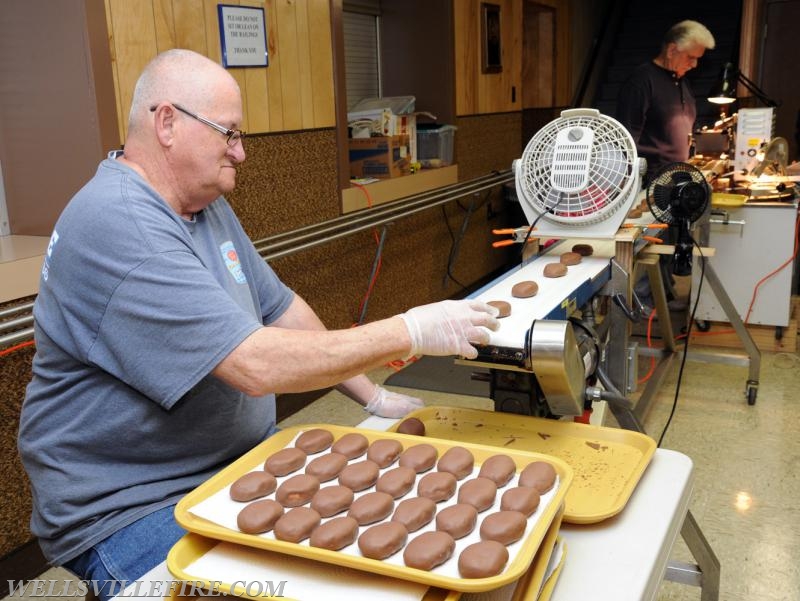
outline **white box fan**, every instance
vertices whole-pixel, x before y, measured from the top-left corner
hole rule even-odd
[[[640,190],[641,178],[646,170],[646,160],[638,158],[634,142],[628,131],[617,120],[601,114],[595,109],[578,108],[566,110],[556,119],[537,132],[527,145],[521,158],[513,162],[517,195],[529,224],[537,224],[532,236],[540,238],[613,238],[627,215]]]

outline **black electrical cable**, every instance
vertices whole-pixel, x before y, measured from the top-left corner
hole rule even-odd
[[[385,224],[381,231],[372,267],[367,291],[362,303],[360,314],[356,323],[356,325],[362,325],[365,319],[369,302],[382,258],[382,254],[388,228]]]
[[[448,219],[444,205],[442,207],[442,211],[446,227],[451,238],[451,248],[449,253],[445,276],[444,276],[442,285],[446,286],[448,278],[462,289],[468,288],[454,277],[452,271],[460,249],[460,245],[466,234],[470,219],[475,212],[488,201],[489,196],[491,193],[491,189],[486,192],[482,202],[476,205],[475,199],[477,195],[472,196],[469,206],[465,208],[458,201],[457,203],[460,208],[466,212],[457,239],[453,232]]]
[[[696,312],[699,304],[702,287],[705,276],[705,263],[706,259],[702,253],[700,245],[689,235],[693,247],[697,249],[700,256],[701,272],[697,291],[697,295],[692,309],[686,333],[683,354],[680,365],[672,407],[669,416],[659,437],[657,445],[660,448],[666,433],[670,425],[677,408],[684,369],[688,353],[691,332],[695,319]]]
[[[519,255],[521,260],[524,256],[524,252],[529,239],[536,226],[543,216],[547,213],[553,214],[555,210],[564,198],[564,194],[559,194],[558,200],[553,207],[549,208],[545,207],[545,208],[536,218],[530,226],[527,231],[524,239],[522,243],[521,249]]]

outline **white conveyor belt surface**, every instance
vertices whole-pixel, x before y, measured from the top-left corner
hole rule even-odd
[[[614,255],[614,240],[597,240],[569,239],[555,244],[541,255],[509,271],[474,293],[471,297],[483,301],[507,301],[511,306],[510,316],[500,319],[500,328],[490,334],[490,345],[523,349],[525,334],[534,320],[549,318],[565,318],[570,311],[568,305],[571,297],[582,287],[598,280],[609,267],[611,259]],[[594,250],[592,256],[584,257],[579,265],[569,266],[566,276],[558,278],[546,278],[543,270],[548,263],[559,262],[560,255],[571,250],[572,246],[579,243],[591,245]],[[531,298],[514,298],[510,292],[516,283],[533,280],[539,285],[539,292]],[[607,277],[597,284],[606,283]],[[558,317],[559,312],[566,314]]]

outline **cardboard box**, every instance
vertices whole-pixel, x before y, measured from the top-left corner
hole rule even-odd
[[[348,123],[360,123],[362,131],[374,131],[384,136],[394,136],[407,135],[409,139],[409,156],[412,163],[417,161],[417,136],[416,119],[417,113],[401,114],[394,114],[388,109],[374,109],[348,113]],[[372,123],[368,128],[366,123]]]
[[[410,175],[409,135],[400,135],[398,136],[386,136],[366,138],[354,138],[349,140],[350,178],[375,178],[382,179]]]

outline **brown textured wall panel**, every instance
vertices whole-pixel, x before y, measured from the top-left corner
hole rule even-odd
[[[483,115],[457,118],[457,129],[455,137],[455,157],[459,167],[459,179],[463,181],[482,176],[494,170],[501,171],[510,169],[514,159],[519,159],[524,147],[521,134],[522,121],[520,112],[513,112],[488,115]]]
[[[4,483],[0,491],[0,559],[31,539],[29,524],[32,507],[32,502],[28,482],[17,453],[17,435],[21,405],[23,400],[26,386],[31,376],[31,362],[34,352],[32,347],[27,347],[0,358],[0,482]]]
[[[335,130],[328,129],[303,132],[247,137],[245,148],[247,157],[237,176],[237,187],[228,198],[249,236],[254,240],[330,219],[340,214],[337,178],[337,152]]]

